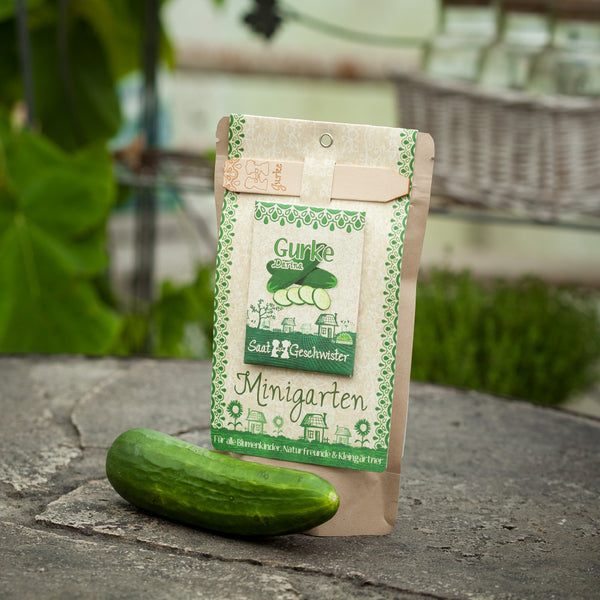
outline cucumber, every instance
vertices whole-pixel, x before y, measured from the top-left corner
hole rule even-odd
[[[132,504],[149,512],[186,524],[224,533],[251,536],[279,535],[305,531],[330,519],[338,509],[339,497],[331,484],[314,474],[294,469],[270,466],[245,461],[196,446],[162,433],[147,429],[131,429],[118,436],[109,449],[106,460],[106,471],[109,481],[119,495]]]
[[[268,280],[266,288],[270,293],[274,293],[280,290],[285,289],[294,284],[300,276],[301,278],[305,272],[304,270],[300,271],[292,270],[277,270]]]
[[[298,294],[300,298],[304,303],[309,304],[314,304],[313,300],[313,296],[314,288],[308,285],[304,285],[299,288]]]
[[[267,263],[266,267],[271,276],[267,284],[267,290],[272,293],[295,284],[304,285],[309,285],[314,288],[328,289],[337,286],[337,278],[330,272],[317,266],[319,262],[306,260],[302,261],[302,269],[300,270],[278,268],[274,266],[275,262],[272,260]]]
[[[287,297],[291,303],[298,305],[304,304],[304,300],[300,297],[299,293],[300,287],[291,287],[287,289]]]
[[[331,300],[329,295],[326,290],[318,288],[313,291],[313,302],[316,307],[323,311],[328,309],[331,304]]]
[[[287,295],[287,289],[281,289],[276,291],[273,295],[273,300],[277,305],[285,307],[285,306],[289,306],[293,303],[289,299]]]
[[[272,274],[267,283],[267,290],[272,293],[290,286],[294,284],[316,268],[319,263],[319,261],[306,258],[295,262],[301,264],[302,269],[287,269],[277,268],[273,267],[274,261],[269,261],[266,266],[268,272]]]
[[[338,282],[336,276],[324,269],[317,267],[298,280],[297,283],[303,285],[309,285],[314,288],[329,289],[337,286]]]

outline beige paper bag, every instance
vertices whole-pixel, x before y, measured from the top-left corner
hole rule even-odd
[[[388,534],[396,521],[407,413],[417,277],[428,211],[434,152],[433,139],[427,134],[394,128],[233,115],[220,120],[217,130],[215,193],[219,233],[216,281],[215,336],[213,363],[212,434],[214,447],[248,460],[312,471],[332,483],[340,496],[340,510],[331,520],[308,533],[325,536]],[[306,218],[322,242],[340,219],[349,232],[359,215],[364,225],[362,256],[345,257],[345,265],[359,265],[355,279],[359,295],[353,371],[350,376],[327,366],[283,368],[281,348],[271,343],[262,344],[270,351],[262,365],[249,364],[248,332],[265,330],[264,322],[282,320],[287,309],[273,305],[268,319],[250,328],[250,307],[257,308],[248,295],[253,281],[274,276],[265,271],[258,245],[280,226],[304,232],[306,243],[295,247],[310,249],[310,231],[298,220]],[[323,294],[337,303],[347,295],[339,286]],[[304,438],[281,435],[285,427],[300,429],[304,426]],[[310,299],[303,310],[318,313],[321,308]],[[349,280],[340,261],[337,282]],[[285,326],[275,324],[272,335],[285,336]],[[296,261],[303,274],[314,267]],[[337,342],[348,344],[349,334],[338,335]],[[306,329],[304,338],[316,340],[315,333]]]

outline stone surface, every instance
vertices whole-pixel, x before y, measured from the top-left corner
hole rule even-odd
[[[72,420],[80,433],[83,446],[109,447],[112,442],[121,432],[134,427],[154,428],[169,434],[181,433],[196,428],[208,427],[211,386],[208,363],[181,361],[169,361],[164,363],[166,368],[161,368],[161,361],[141,361],[137,362],[126,361],[126,373],[121,377],[107,382],[92,396],[88,396],[78,404],[73,413]]]
[[[115,379],[120,371],[117,361],[106,360],[98,361],[54,360],[41,358],[27,361],[17,358],[2,358],[0,370],[0,410],[0,482],[8,483],[17,491],[42,487],[53,473],[81,456],[79,441],[70,422],[71,409],[89,395],[94,395],[108,381]]]
[[[268,566],[255,561],[224,561],[207,555],[203,556],[166,552],[160,547],[142,547],[100,538],[74,538],[49,531],[42,531],[0,522],[0,589],[3,600],[20,600],[38,598],[46,600],[63,600],[71,598],[85,598],[119,600],[143,599],[148,600],[196,599],[203,600],[230,600],[235,598],[251,600],[299,600],[303,598],[360,598],[366,600],[417,600],[426,598],[422,594],[403,593],[390,588],[373,586],[354,575],[334,577],[300,569],[283,569],[277,566]]]
[[[241,539],[190,528],[142,513],[122,500],[109,485],[102,472],[106,446],[125,428],[140,426],[161,429],[210,448],[208,421],[210,398],[210,366],[204,362],[25,357],[0,359],[0,522],[0,597],[5,598],[312,598],[375,598],[588,599],[600,597],[600,420],[471,392],[420,384],[412,385],[397,525],[391,535],[376,537],[321,538],[296,535],[257,540]]]

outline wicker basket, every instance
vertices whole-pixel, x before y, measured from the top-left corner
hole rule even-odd
[[[436,162],[433,187],[434,193],[490,209],[508,210],[536,220],[557,221],[580,215],[600,216],[600,99],[560,97],[538,98],[525,93],[508,91],[492,92],[467,84],[434,80],[419,73],[403,73],[396,76],[401,125],[432,133],[436,144]]]

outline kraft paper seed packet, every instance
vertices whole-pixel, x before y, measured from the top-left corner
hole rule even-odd
[[[340,509],[333,519],[309,532],[318,535],[371,535],[389,533],[395,524],[407,412],[417,276],[429,204],[433,159],[432,137],[414,130],[241,115],[224,117],[218,125],[215,189],[219,227],[216,267],[211,423],[212,446],[249,460],[311,471],[332,482],[340,496]]]

